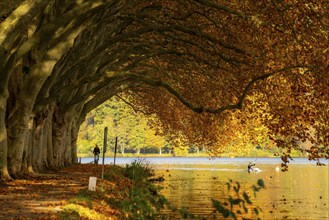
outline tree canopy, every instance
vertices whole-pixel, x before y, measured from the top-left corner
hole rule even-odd
[[[0,161],[1,177],[10,178],[29,172],[71,164],[76,160],[76,141],[79,128],[89,112],[112,97],[119,94],[128,98],[129,104],[145,114],[155,114],[162,123],[165,132],[179,133],[192,143],[201,143],[215,152],[221,152],[215,144],[226,139],[226,133],[244,132],[235,130],[231,118],[238,118],[242,121],[254,120],[256,126],[264,132],[280,147],[288,151],[282,158],[286,163],[292,148],[299,149],[303,143],[309,142],[307,150],[310,160],[328,156],[329,128],[328,118],[329,86],[328,68],[329,4],[327,0],[293,1],[275,0],[246,1],[194,0],[151,0],[147,1],[133,0],[5,0],[0,3]]]
[[[213,148],[206,148],[204,142],[193,142],[191,137],[188,141],[183,132],[167,128],[165,133],[162,123],[157,118],[155,114],[151,115],[146,115],[136,109],[133,109],[129,102],[121,96],[115,96],[87,114],[85,122],[80,126],[77,142],[77,151],[79,157],[93,157],[92,152],[95,144],[103,145],[104,139],[104,129],[107,127],[109,131],[107,135],[107,151],[105,156],[114,156],[115,144],[117,144],[117,153],[123,156],[135,155],[140,156],[145,155],[149,156],[153,155],[170,156],[210,156],[209,154],[217,156],[234,157],[239,157],[246,156],[251,157],[268,156],[272,157],[284,152],[276,147],[273,141],[270,140],[267,133],[269,129],[258,121],[258,119],[243,119],[232,115],[228,126],[221,125],[215,133],[220,136],[217,143],[213,138]],[[292,152],[294,156],[306,156],[298,151]]]

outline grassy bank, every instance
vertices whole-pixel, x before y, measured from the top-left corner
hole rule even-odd
[[[60,218],[63,219],[152,219],[156,216],[159,216],[159,211],[164,207],[167,202],[165,198],[158,193],[159,189],[153,182],[149,180],[154,174],[153,170],[147,163],[143,163],[140,161],[136,161],[124,167],[118,166],[106,166],[104,175],[104,179],[97,178],[97,184],[95,192],[85,189],[78,192],[75,197],[69,200],[66,205],[62,207],[64,211],[60,212]],[[86,165],[91,167],[95,165]],[[99,168],[102,166],[96,166]]]

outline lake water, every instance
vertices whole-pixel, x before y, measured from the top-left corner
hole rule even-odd
[[[176,208],[185,207],[192,214],[206,216],[211,216],[213,209],[211,203],[211,199],[222,201],[227,197],[227,187],[226,183],[231,179],[242,184],[243,191],[251,192],[253,204],[257,206],[263,210],[259,216],[263,219],[289,219],[312,220],[329,219],[329,173],[328,160],[321,161],[328,165],[320,167],[315,165],[315,163],[302,158],[297,158],[291,161],[288,172],[277,172],[275,168],[281,164],[280,158],[217,158],[213,159],[203,158],[183,158],[179,157],[169,158],[166,157],[162,158],[145,158],[154,168],[158,176],[163,176],[165,181],[159,184],[164,188],[160,191]],[[250,188],[254,184],[256,184],[258,179],[263,179],[265,183],[266,188],[258,191],[255,198]],[[261,172],[247,173],[247,164],[254,161]],[[116,158],[116,165],[130,163],[137,158]],[[113,163],[113,158],[106,158],[105,164]],[[82,163],[90,162],[93,158],[83,158]],[[172,219],[179,219],[176,214]],[[215,219],[222,219],[218,215]]]

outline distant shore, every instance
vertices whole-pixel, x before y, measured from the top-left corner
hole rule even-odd
[[[127,153],[123,155],[121,153],[116,155],[117,158],[128,158],[137,157],[144,158],[153,157],[151,158],[158,157],[204,157],[208,158],[213,156],[211,156],[206,154],[196,154],[180,155],[178,156],[170,154],[137,154]],[[258,155],[238,156],[233,156],[225,154],[224,154],[215,157],[226,158],[255,158],[259,157],[264,158],[280,158],[280,156],[271,155],[271,154]],[[91,154],[78,154],[77,157],[80,158],[91,158],[95,155]],[[307,156],[296,155],[292,155],[293,158],[307,158]],[[112,153],[108,153],[110,154],[105,154],[105,157],[114,157],[114,154]],[[102,157],[102,155],[99,156]]]
[[[190,153],[182,155],[177,155],[170,153],[160,153],[162,154],[156,153],[127,153],[121,154],[123,153],[118,153],[117,152],[116,157],[143,157],[147,158],[148,157],[213,157],[207,153],[203,152],[198,152],[200,153]],[[235,152],[227,153],[223,153],[219,156],[215,156],[217,157],[228,158],[234,158],[239,157],[244,158],[255,158],[259,157],[266,158],[278,158],[282,155],[278,152],[273,152],[266,150],[253,150],[246,154],[237,155],[239,154]],[[307,154],[304,154],[299,151],[293,149],[290,155],[293,158],[307,158]],[[77,154],[78,158],[86,158],[93,157],[92,151],[87,153],[79,153]],[[114,152],[111,150],[105,154],[105,157],[114,157]],[[102,153],[101,151],[100,157],[102,157]]]

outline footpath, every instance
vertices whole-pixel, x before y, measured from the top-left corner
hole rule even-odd
[[[100,179],[101,169],[101,165],[86,164],[82,164],[63,169],[57,172],[36,175],[23,180],[17,180],[6,182],[0,182],[0,219],[60,219],[60,214],[62,211],[62,207],[67,204],[69,200],[77,194],[80,190],[88,188],[89,177],[94,176]]]

